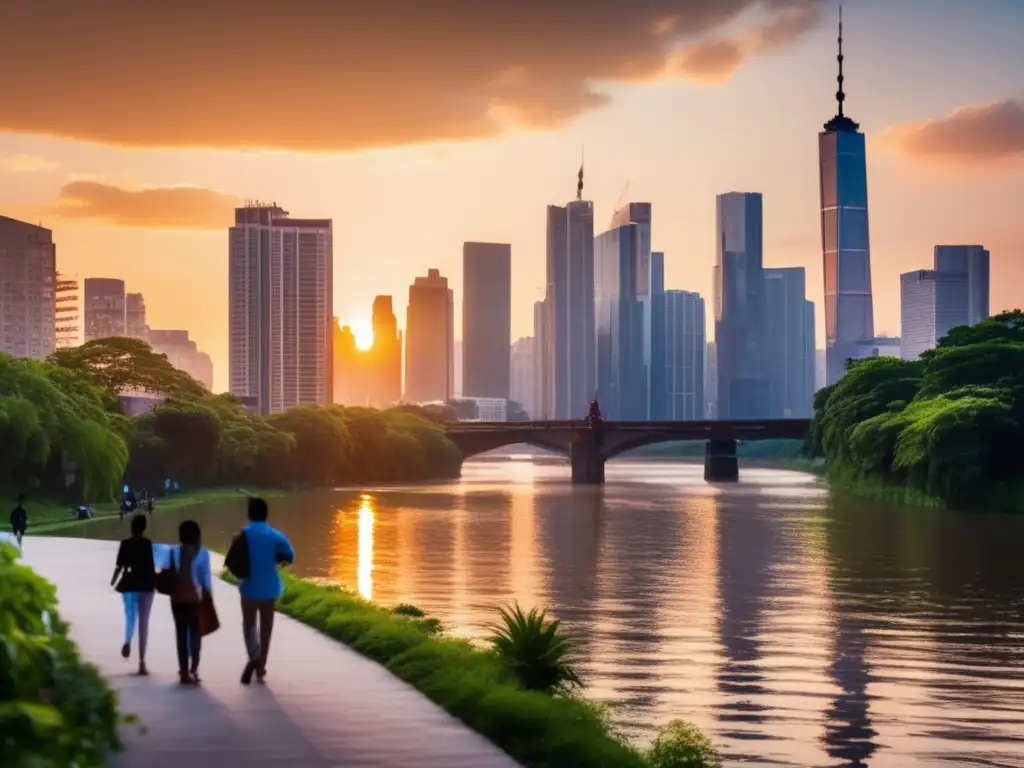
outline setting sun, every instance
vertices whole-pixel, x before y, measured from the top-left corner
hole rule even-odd
[[[349,321],[349,325],[355,338],[357,348],[363,351],[369,350],[373,345],[374,338],[371,321],[367,318],[357,318]]]

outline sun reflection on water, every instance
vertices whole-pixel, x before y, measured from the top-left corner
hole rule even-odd
[[[360,501],[360,505],[358,509],[358,553],[357,576],[357,589],[361,596],[368,600],[372,600],[373,578],[374,532],[374,522],[375,514],[373,497],[367,494],[362,494]]]

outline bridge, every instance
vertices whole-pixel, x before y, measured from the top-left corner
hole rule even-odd
[[[599,484],[604,482],[605,462],[630,450],[666,442],[707,440],[704,477],[709,481],[738,480],[737,441],[776,439],[805,439],[810,423],[809,419],[707,420],[701,421],[603,421],[596,400],[587,419],[525,422],[459,422],[446,425],[446,435],[460,450],[465,458],[513,444],[526,444],[560,453],[570,459],[573,484]]]

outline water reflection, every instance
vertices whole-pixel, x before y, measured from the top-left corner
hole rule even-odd
[[[800,766],[1024,765],[1024,653],[1024,576],[1019,556],[1024,540],[1024,518],[968,515],[831,501],[814,480],[798,473],[746,470],[734,487],[705,485],[698,466],[635,462],[611,463],[603,488],[572,488],[564,465],[520,462],[467,463],[461,483],[304,494],[272,502],[272,522],[289,534],[299,551],[295,572],[344,584],[385,605],[409,601],[436,615],[455,633],[481,638],[495,619],[494,608],[511,601],[550,609],[576,639],[577,664],[592,698],[616,703],[616,721],[633,739],[648,740],[660,724],[681,716],[710,732],[731,762]],[[244,505],[155,514],[153,539],[169,541],[183,516],[200,518],[207,543],[223,546],[244,519]],[[117,539],[123,532],[116,521],[93,525],[92,534]]]

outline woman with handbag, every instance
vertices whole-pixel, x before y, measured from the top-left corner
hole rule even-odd
[[[131,536],[121,542],[111,583],[122,596],[125,620],[124,639],[121,654],[125,659],[129,659],[135,627],[137,621],[139,642],[138,649],[138,674],[143,675],[149,674],[145,662],[150,614],[153,600],[156,580],[152,542],[144,536],[148,521],[144,515],[136,515],[131,522]]]
[[[182,685],[194,685],[200,682],[198,671],[200,656],[202,631],[201,620],[204,603],[212,609],[211,572],[209,551],[201,545],[201,529],[195,521],[187,520],[179,526],[179,546],[172,548],[167,569],[161,572],[158,587],[160,591],[170,596],[172,613],[175,624],[180,681]]]

